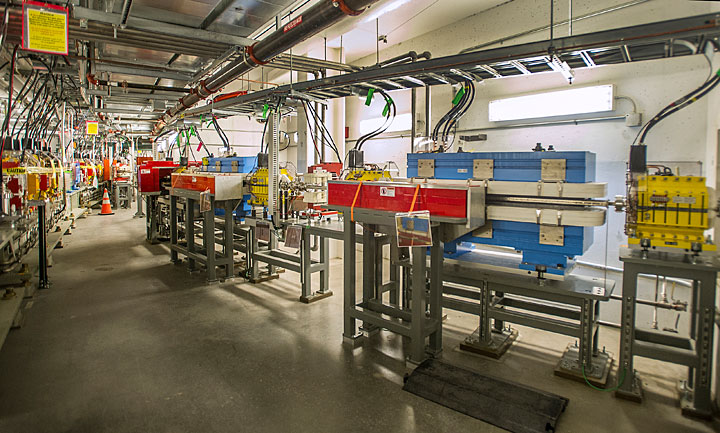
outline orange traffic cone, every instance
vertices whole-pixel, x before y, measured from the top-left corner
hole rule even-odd
[[[102,201],[102,205],[100,215],[112,215],[115,213],[112,210],[110,202],[109,195],[107,189],[104,189],[104,192]]]

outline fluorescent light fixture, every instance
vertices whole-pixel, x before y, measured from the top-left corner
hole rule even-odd
[[[604,85],[600,86],[587,87],[515,97],[489,101],[489,120],[493,122],[581,114],[610,111],[614,111],[614,85]]]
[[[412,124],[412,117],[411,113],[397,115],[392,123],[386,132],[394,132],[411,130]],[[375,118],[363,120],[360,123],[360,134],[365,135],[374,131],[381,127],[385,121],[385,117],[378,117],[380,118]]]
[[[369,14],[363,21],[365,23],[373,21],[382,16],[397,9],[401,6],[409,2],[411,0],[396,0],[387,4],[383,7],[376,11]]]

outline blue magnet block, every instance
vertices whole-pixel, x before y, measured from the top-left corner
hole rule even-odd
[[[233,212],[233,215],[236,220],[241,220],[245,218],[248,214],[251,211],[252,207],[249,203],[250,199],[251,199],[251,195],[243,195],[243,200]],[[225,216],[225,210],[216,208],[214,212],[216,216]]]
[[[435,179],[467,180],[473,177],[474,159],[493,159],[493,180],[502,181],[535,182],[541,181],[542,159],[564,159],[566,163],[566,176],[564,183],[587,183],[595,181],[596,154],[589,152],[574,151],[562,152],[493,152],[408,154],[408,177],[418,177],[418,161],[424,159],[434,160]],[[523,253],[523,259],[520,268],[535,271],[540,267],[545,268],[548,273],[563,275],[568,266],[568,259],[582,254],[592,245],[594,232],[592,228],[570,226],[564,227],[564,242],[562,246],[545,245],[539,243],[540,226],[536,224],[504,221],[492,221],[492,238],[481,238],[468,234],[454,241],[445,243],[445,257],[462,260],[462,255],[473,249],[474,244],[482,244],[511,247]]]
[[[480,238],[468,234],[454,241],[467,249],[472,244],[481,244],[511,247],[523,253],[523,258],[521,268],[534,271],[539,267],[547,268],[547,272],[562,275],[567,267],[568,258],[581,255],[589,248],[593,241],[595,231],[590,227],[564,226],[564,244],[560,246],[540,244],[539,239],[540,226],[536,224],[504,221],[492,221],[492,238]],[[461,258],[463,247],[458,251],[457,247],[450,258]]]
[[[202,167],[202,171],[209,172],[235,173],[248,173],[254,169],[257,165],[257,157],[228,157],[224,158],[207,158],[208,164],[204,164]],[[218,162],[220,163],[218,168]]]
[[[418,161],[422,159],[430,159],[435,161],[435,178],[442,179],[465,180],[473,177],[473,164],[475,159],[492,159],[494,163],[493,180],[504,181],[515,181],[536,182],[541,180],[541,165],[543,159],[566,159],[566,183],[586,183],[595,181],[595,171],[596,157],[594,153],[577,151],[559,152],[553,151],[551,152],[483,152],[461,153],[434,153],[408,154],[407,159],[408,166],[407,177],[418,177]]]

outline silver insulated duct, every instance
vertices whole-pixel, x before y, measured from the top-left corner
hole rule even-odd
[[[264,39],[247,48],[244,56],[230,63],[205,80],[201,82],[179,101],[177,105],[165,113],[158,121],[152,133],[158,134],[164,126],[170,123],[175,116],[216,92],[237,78],[257,67],[266,64],[275,57],[338,22],[346,16],[355,16],[360,14],[369,6],[379,0],[322,0]]]

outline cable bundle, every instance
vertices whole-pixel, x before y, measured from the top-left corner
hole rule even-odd
[[[646,137],[651,129],[664,119],[697,101],[706,95],[716,87],[720,82],[720,69],[716,74],[712,75],[709,79],[698,88],[672,103],[667,106],[643,126],[633,142],[634,145],[639,140],[639,145],[644,145]]]
[[[324,140],[323,140],[326,145],[331,148],[337,157],[338,161],[342,161],[339,150],[330,133],[325,124],[312,105],[311,105],[302,100],[303,108],[304,108],[309,129],[312,130],[308,108],[312,115],[316,125],[320,125],[320,131]],[[317,155],[322,160],[322,154],[315,138],[316,134],[312,134],[312,137]],[[320,161],[324,163],[326,161]]]
[[[387,130],[395,119],[397,112],[396,106],[392,98],[384,91],[377,88],[376,92],[382,95],[386,103],[383,115],[385,119],[384,123],[377,129],[359,138],[353,150],[362,150],[362,146],[369,140],[374,138],[387,131]]]
[[[213,114],[211,118],[211,123],[212,123],[226,150],[229,152],[232,150],[227,136],[220,126],[217,121],[217,117]]]
[[[434,129],[431,138],[436,145],[441,142],[437,152],[445,152],[452,148],[455,137],[453,137],[453,142],[448,144],[448,138],[450,133],[456,127],[458,122],[467,112],[474,101],[476,89],[473,82],[467,79],[464,84],[464,92],[460,100],[455,103],[451,110],[440,120]]]

